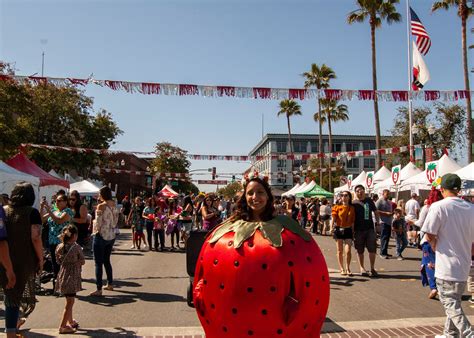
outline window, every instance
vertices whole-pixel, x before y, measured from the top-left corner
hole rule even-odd
[[[277,176],[277,182],[280,183],[285,184],[286,182],[286,174],[284,174],[281,172],[279,172]]]
[[[376,149],[375,147],[375,143],[371,142],[364,142],[363,145],[363,149],[365,150],[369,150]]]
[[[373,158],[364,158],[364,170],[367,169],[374,169],[375,167],[375,159]]]
[[[311,153],[319,153],[319,143],[315,141],[310,141],[311,151]]]
[[[277,160],[277,167],[280,168],[286,168],[287,160]]]
[[[346,143],[346,150],[347,152],[354,151],[358,151],[359,149],[359,144],[357,143]]]
[[[293,141],[293,149],[295,153],[306,153],[307,151],[307,141]]]
[[[276,141],[277,151],[277,152],[282,153],[286,153],[287,151],[287,142],[285,141]]]
[[[359,167],[359,159],[352,159],[347,161],[347,168],[354,169],[358,169]]]
[[[332,152],[341,152],[342,146],[342,144],[338,143],[333,143],[332,146]]]

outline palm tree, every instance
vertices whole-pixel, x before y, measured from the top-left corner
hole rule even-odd
[[[318,90],[317,96],[318,112],[314,116],[318,115],[321,116],[321,99],[319,91],[320,89],[324,89],[329,87],[329,81],[336,78],[335,72],[331,68],[325,64],[322,64],[320,68],[317,64],[313,63],[309,72],[301,74],[306,78],[304,86],[305,88],[316,87]],[[320,155],[323,151],[322,132],[322,124],[320,123],[321,119],[315,117],[315,121],[319,124],[319,151]],[[322,172],[323,162],[323,158],[320,158],[319,162],[320,166],[320,184],[322,184],[322,180],[323,176]]]
[[[466,0],[443,0],[441,1],[435,1],[432,7],[432,12],[442,9],[448,10],[451,7],[457,7],[457,11],[458,15],[461,19],[462,31],[462,46],[464,75],[465,89],[468,93],[466,100],[467,112],[467,124],[466,128],[467,130],[468,152],[468,163],[472,162],[472,144],[473,140],[472,123],[472,113],[470,91],[469,76],[467,56],[466,27],[467,20],[473,13],[473,9],[468,6]]]
[[[290,154],[293,155],[293,146],[291,138],[291,132],[290,117],[300,115],[302,115],[301,108],[301,106],[295,101],[290,99],[286,99],[281,101],[279,105],[280,109],[277,114],[277,116],[284,115],[286,115],[287,121],[288,132],[288,136],[290,147]],[[291,171],[293,171],[293,160],[292,158],[291,165]]]
[[[372,63],[372,70],[373,90],[377,91],[376,51],[375,40],[375,32],[376,28],[381,28],[382,20],[386,20],[388,24],[401,21],[401,15],[396,11],[395,4],[399,4],[399,0],[355,0],[359,8],[348,14],[347,21],[350,25],[356,22],[361,23],[367,19],[369,20],[371,35]],[[380,125],[378,104],[377,95],[374,95],[374,110],[376,139],[376,145],[377,149],[381,149]],[[376,168],[380,167],[381,163],[381,159],[380,155],[377,155],[376,162]]]
[[[338,104],[337,100],[326,99],[322,99],[321,104],[323,108],[322,115],[328,124],[329,146],[329,152],[332,152],[332,122],[347,121],[349,118],[347,105],[343,104]],[[332,191],[332,174],[331,167],[332,159],[330,159],[328,168],[329,170],[329,191]]]

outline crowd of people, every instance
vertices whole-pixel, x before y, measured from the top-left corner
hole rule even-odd
[[[80,324],[73,317],[73,306],[77,291],[81,290],[81,267],[85,262],[83,249],[91,243],[94,256],[96,289],[90,296],[102,296],[103,290],[114,290],[114,283],[111,256],[116,236],[120,233],[119,218],[132,229],[132,248],[160,251],[168,250],[175,251],[185,247],[192,230],[211,231],[235,212],[241,193],[230,200],[212,193],[195,195],[191,193],[182,196],[167,198],[158,195],[144,198],[138,196],[131,200],[126,196],[118,209],[109,187],[101,187],[95,211],[89,212],[78,191],[58,191],[49,204],[43,197],[38,211],[34,208],[35,194],[31,184],[21,183],[14,188],[10,197],[2,196],[0,200],[0,254],[0,280],[5,296],[5,317],[7,337],[14,337],[28,314],[34,309],[37,275],[50,259],[53,289],[65,297],[65,308],[59,327],[59,333],[74,333]],[[345,191],[336,196],[332,202],[325,198],[297,199],[293,196],[271,198],[273,215],[286,215],[314,234],[334,237],[340,274],[344,276],[353,276],[351,264],[353,246],[357,254],[359,271],[362,276],[377,277],[378,273],[375,267],[377,251],[381,259],[390,259],[389,242],[392,235],[396,243],[394,258],[403,261],[405,249],[410,246],[420,249],[422,284],[430,288],[429,299],[439,297],[447,312],[446,332],[471,332],[460,305],[460,298],[466,286],[473,293],[472,280],[466,285],[472,261],[467,256],[474,253],[474,206],[459,197],[460,179],[455,175],[441,179],[440,189],[433,188],[421,207],[416,193],[406,202],[392,199],[390,190],[384,190],[380,199],[377,195],[367,196],[364,186],[358,185],[352,191]],[[105,267],[107,284],[103,287],[103,271]],[[368,251],[369,269],[365,262],[364,253]]]

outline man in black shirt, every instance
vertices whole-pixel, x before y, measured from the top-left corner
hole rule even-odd
[[[354,245],[357,251],[361,275],[367,276],[368,275],[374,277],[378,275],[375,269],[376,247],[376,237],[375,228],[372,216],[373,212],[375,216],[378,224],[380,221],[377,209],[372,199],[366,197],[364,186],[358,184],[355,188],[356,199],[353,202],[355,210],[354,239]],[[369,253],[369,257],[371,269],[369,274],[364,266],[364,253],[366,247]]]
[[[307,216],[307,206],[304,198],[301,198],[300,203],[301,216],[301,220],[300,223],[303,229],[307,228],[306,227],[307,221],[308,220]]]

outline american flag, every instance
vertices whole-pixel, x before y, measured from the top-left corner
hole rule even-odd
[[[411,30],[412,34],[416,37],[416,44],[420,53],[426,56],[431,46],[431,40],[428,34],[416,13],[415,13],[410,6],[411,22]]]

